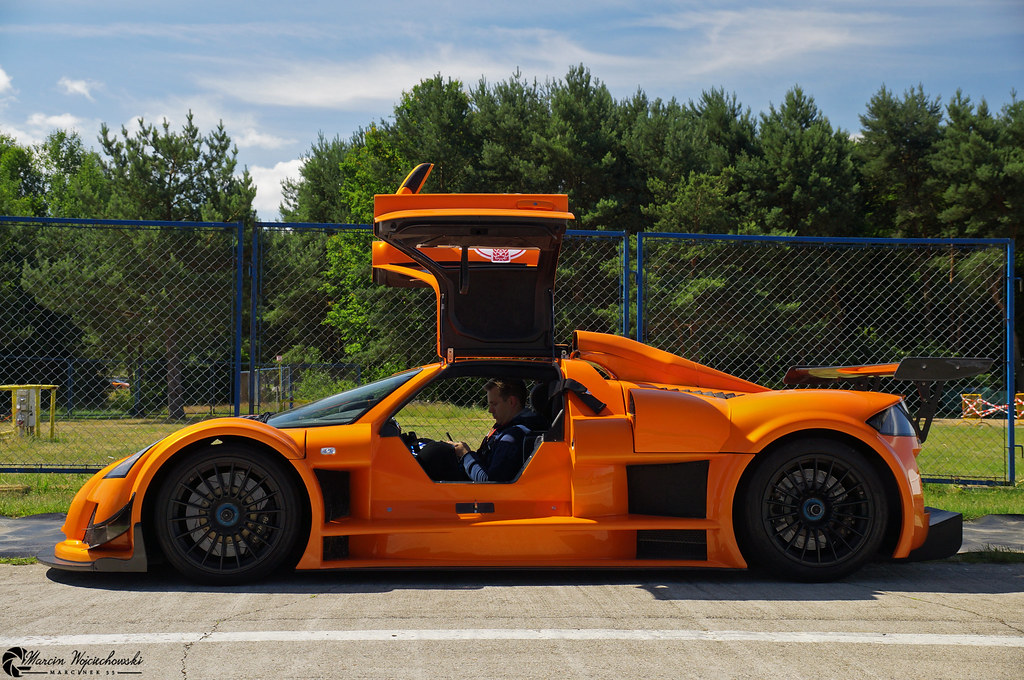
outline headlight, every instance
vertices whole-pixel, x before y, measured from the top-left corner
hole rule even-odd
[[[902,401],[869,418],[867,423],[884,436],[917,436],[917,429],[911,420]]]
[[[155,443],[146,447],[120,462],[105,475],[104,478],[125,478],[133,466]]]

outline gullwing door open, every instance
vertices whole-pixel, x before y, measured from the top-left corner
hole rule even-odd
[[[375,196],[374,234],[380,239],[373,245],[373,274],[375,283],[391,286],[427,286],[434,289],[437,301],[437,349],[440,357],[449,360],[466,357],[537,357],[554,355],[553,324],[553,290],[558,253],[568,220],[573,219],[566,195],[516,194],[420,194],[405,190],[411,182],[417,191],[425,179],[421,166],[412,172],[397,194]]]

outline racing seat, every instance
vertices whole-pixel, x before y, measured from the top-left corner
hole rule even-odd
[[[537,429],[549,429],[553,418],[551,400],[549,396],[550,385],[545,382],[539,382],[532,387],[529,398],[530,407],[533,411],[544,424],[543,428]]]
[[[560,393],[551,397],[551,392],[555,388],[555,384],[548,382],[539,382],[531,388],[529,399],[529,405],[536,417],[529,425],[530,431],[523,439],[522,459],[524,468],[544,441],[555,441],[561,439],[561,420],[562,398]],[[552,427],[552,423],[557,420],[557,431]]]
[[[543,441],[558,441],[562,439],[563,427],[562,419],[563,415],[564,399],[563,392],[559,385],[558,380],[554,382],[540,382],[531,389],[530,398],[530,404],[532,409],[545,424],[543,431]]]

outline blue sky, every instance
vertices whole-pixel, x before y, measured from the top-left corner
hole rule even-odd
[[[348,138],[358,127],[389,116],[401,93],[436,73],[473,85],[483,77],[492,82],[508,79],[517,69],[530,80],[562,79],[572,65],[582,63],[621,100],[641,89],[652,98],[696,100],[704,89],[723,88],[756,113],[782,101],[787,91],[799,84],[835,126],[856,134],[868,100],[884,85],[899,94],[920,84],[928,95],[947,101],[960,88],[976,102],[984,98],[995,111],[1008,102],[1015,88],[1024,98],[1024,0],[874,0],[644,1],[580,0],[496,2],[359,0],[211,0],[156,3],[139,0],[0,0],[0,130],[26,144],[40,142],[53,128],[73,128],[94,148],[100,124],[132,130],[138,116],[155,123],[165,118],[178,130],[190,108],[204,132],[223,120],[259,190],[256,203],[260,219],[277,219],[281,178],[296,175],[301,160],[319,134]]]

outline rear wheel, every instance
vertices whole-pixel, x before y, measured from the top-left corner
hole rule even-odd
[[[743,506],[736,509],[737,529],[744,555],[749,563],[766,568],[776,576],[806,581],[826,581],[844,577],[859,568],[876,554],[884,537],[888,512],[888,504],[879,475],[867,459],[845,443],[822,438],[809,438],[790,442],[775,450],[759,463],[745,487],[746,495],[736,501]]]
[[[157,538],[168,561],[188,579],[215,584],[237,583],[259,579],[282,567],[294,555],[301,525],[300,497],[283,462],[244,448],[223,444],[190,453],[173,463],[157,492],[154,518]]]

